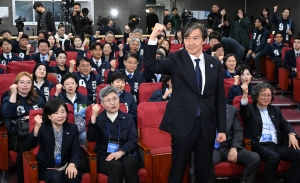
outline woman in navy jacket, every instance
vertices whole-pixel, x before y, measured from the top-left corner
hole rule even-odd
[[[234,77],[236,74],[237,60],[235,55],[230,53],[225,56],[223,65],[224,69],[224,79],[229,78],[234,78]]]
[[[68,103],[72,105],[74,109],[75,117],[75,122],[78,127],[80,144],[82,145],[86,145],[86,123],[85,119],[87,106],[91,105],[89,99],[85,96],[76,91],[77,90],[79,86],[78,81],[75,75],[71,73],[67,73],[69,74],[64,75],[61,81],[61,84],[57,84],[56,87],[56,91],[54,96],[52,97],[61,99],[66,103]]]
[[[61,183],[65,182],[72,183],[81,183],[82,173],[78,169],[80,162],[81,157],[77,126],[74,124],[68,123],[67,120],[68,109],[64,101],[60,99],[56,98],[57,99],[50,99],[46,104],[43,110],[42,116],[38,115],[34,117],[35,124],[34,128],[28,137],[26,145],[28,149],[32,149],[39,145],[39,150],[36,158],[38,162],[39,175],[39,179],[47,182],[57,182]]]
[[[46,101],[48,101],[50,96],[50,90],[55,86],[52,82],[48,81],[46,77],[47,77],[47,71],[46,66],[42,63],[38,63],[34,68],[32,74],[33,72],[32,76],[34,81],[34,86],[35,90],[40,91],[38,92],[37,92],[41,97],[46,99]]]
[[[108,175],[108,183],[122,183],[125,178],[125,182],[138,183],[139,181],[138,173],[139,165],[136,149],[137,143],[137,132],[132,115],[124,113],[119,110],[119,102],[118,91],[114,87],[109,85],[102,89],[100,92],[101,105],[106,109],[102,113],[98,114],[101,108],[98,104],[93,105],[91,119],[88,125],[88,131],[87,136],[89,141],[96,141],[96,146],[94,149],[97,155],[97,164],[98,172]]]
[[[252,71],[250,67],[246,65],[242,65],[237,72],[237,74],[238,75],[234,76],[234,85],[229,89],[228,94],[228,99],[227,104],[228,104],[232,105],[233,101],[233,100],[236,96],[240,96],[244,93],[243,92],[241,88],[242,84],[244,83],[248,84],[249,94],[251,93],[253,88],[251,84],[252,75]],[[240,85],[239,83],[240,80]]]
[[[5,120],[6,127],[8,131],[8,141],[9,150],[13,150],[18,152],[16,163],[17,170],[18,182],[21,183],[24,181],[23,174],[23,168],[22,153],[27,150],[26,147],[26,139],[17,139],[16,125],[12,121],[17,119],[22,118],[28,119],[30,109],[31,110],[35,110],[44,107],[45,103],[43,99],[39,96],[37,94],[34,88],[33,80],[31,76],[28,72],[20,72],[16,77],[14,83],[10,86],[10,90],[9,95],[3,99],[2,106],[2,113]]]
[[[172,88],[171,77],[168,75],[164,75],[162,79],[162,90],[157,90],[153,92],[149,100],[149,102],[166,101],[168,101],[170,99],[172,92]]]

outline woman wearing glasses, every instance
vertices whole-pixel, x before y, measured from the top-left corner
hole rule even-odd
[[[108,183],[122,183],[124,178],[125,182],[135,183],[139,182],[138,174],[139,164],[136,151],[137,141],[137,132],[132,115],[124,113],[119,110],[119,98],[117,89],[109,85],[102,89],[99,94],[101,102],[101,105],[106,109],[98,115],[101,108],[97,103],[92,106],[92,114],[90,122],[88,125],[87,139],[90,141],[96,141],[96,145],[94,149],[97,155],[97,164],[98,172],[108,175]]]

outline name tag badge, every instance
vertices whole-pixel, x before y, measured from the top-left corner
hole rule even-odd
[[[119,144],[118,143],[110,142],[108,143],[107,152],[110,153],[118,152],[119,148]]]
[[[262,140],[265,141],[272,141],[272,137],[271,134],[263,134],[262,136]]]
[[[61,162],[61,154],[57,154],[55,157],[55,164],[60,164]]]

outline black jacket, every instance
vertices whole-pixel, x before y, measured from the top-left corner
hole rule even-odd
[[[31,55],[30,60],[34,60],[37,64],[42,62],[40,59],[40,54],[38,51],[38,53]],[[51,61],[55,61],[56,59],[54,55],[53,54],[50,58]],[[47,62],[46,59],[45,62]]]
[[[275,32],[281,31],[283,35],[283,43],[290,43],[290,39],[293,35],[294,34],[295,28],[294,22],[290,19],[283,19],[282,17],[278,17],[276,16],[276,12],[273,12],[272,17],[273,22],[275,25]],[[292,35],[288,35],[286,32],[287,30],[291,30],[292,34]]]
[[[212,27],[214,31],[218,31],[219,32],[225,37],[229,37],[230,31],[230,25],[227,26],[225,25],[221,27],[218,26],[222,23],[222,19],[218,17],[215,17],[214,20]],[[224,18],[224,21],[228,21],[227,17],[225,20]]]
[[[285,68],[289,69],[290,73],[295,66],[296,68],[296,56],[295,51],[296,50],[292,49],[290,50],[289,50],[285,52],[284,61],[284,68]]]
[[[76,32],[77,33],[73,35],[77,35],[81,33],[82,33],[83,28],[88,25],[89,21],[88,22],[86,18],[81,16],[77,14],[74,17],[71,11],[72,17],[71,15],[72,22],[74,26]]]
[[[281,43],[282,44],[278,45],[274,42],[273,44],[267,44],[264,50],[264,54],[269,55],[271,60],[277,62],[281,62],[282,60],[282,50],[285,46],[285,45]]]
[[[56,34],[55,23],[53,15],[50,11],[46,11],[46,22],[48,30],[45,31],[50,32],[54,35]],[[41,30],[41,22],[42,14],[38,14],[38,18],[37,33]]]
[[[100,27],[97,31],[100,31],[100,35],[106,35],[106,32],[110,31],[114,33],[116,36],[117,34],[117,30],[115,28],[108,26],[102,26],[104,27]]]
[[[9,64],[8,63],[8,62],[17,61],[24,61],[22,60],[28,61],[30,60],[30,56],[28,55],[23,55],[23,58],[16,55],[15,53],[11,52],[11,56],[10,61],[7,61],[7,58],[3,55],[3,51],[0,55],[0,62],[1,60],[0,64],[5,65]]]
[[[253,34],[252,33],[252,38],[250,40],[249,46],[249,50],[252,50],[254,54],[264,50],[265,47],[267,43],[267,39],[269,38],[269,32],[266,27],[264,27],[260,30],[257,28],[255,28]]]

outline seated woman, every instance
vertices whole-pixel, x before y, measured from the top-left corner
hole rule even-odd
[[[224,59],[223,67],[224,69],[223,74],[224,72],[224,79],[229,78],[234,78],[234,77],[236,74],[236,68],[237,64],[236,57],[234,54],[227,54]]]
[[[65,51],[74,51],[78,52],[79,51],[83,51],[86,55],[87,51],[86,46],[88,44],[89,40],[87,39],[83,40],[85,41],[83,42],[80,36],[75,36],[73,37],[74,41],[72,44],[72,47],[70,46],[71,44],[70,40],[72,36],[72,34],[69,34],[67,38],[64,42]]]
[[[50,96],[50,90],[55,86],[52,82],[47,80],[47,73],[46,66],[42,63],[38,63],[34,68],[32,74],[33,72],[32,77],[34,81],[34,88],[41,97],[45,99],[45,101],[48,101]]]
[[[12,121],[22,118],[29,119],[28,115],[30,110],[35,110],[44,107],[45,103],[43,99],[37,94],[34,88],[34,81],[31,76],[28,72],[20,72],[16,77],[14,83],[10,86],[10,90],[9,95],[4,98],[2,102],[2,113],[5,120],[4,120],[8,133],[8,142],[9,150],[13,150],[18,152],[16,162],[18,182],[24,182],[23,173],[23,166],[22,153],[27,150],[26,145],[26,139],[20,139],[16,140],[17,138],[17,132],[15,123]]]
[[[49,100],[44,107],[42,116],[38,115],[34,117],[35,127],[29,135],[26,143],[27,149],[32,149],[39,145],[39,149],[36,158],[38,162],[39,175],[39,179],[47,182],[72,183],[81,183],[82,173],[77,168],[80,164],[80,159],[81,157],[77,125],[67,122],[68,109],[64,101],[57,98]]]
[[[246,65],[242,65],[237,72],[237,74],[238,75],[234,76],[234,85],[229,89],[228,94],[228,99],[227,104],[228,104],[232,105],[233,99],[237,96],[242,96],[243,94],[242,88],[241,87],[244,83],[248,84],[248,90],[250,95],[251,93],[253,88],[250,82],[251,82],[252,76],[252,71],[250,67]],[[239,83],[240,80],[240,85]]]
[[[126,81],[126,77],[123,73],[119,72],[115,72],[115,73],[111,75],[110,80],[110,84],[118,90],[118,95],[120,99],[120,102],[125,104],[127,108],[127,112],[133,116],[136,125],[137,119],[137,105],[133,98],[132,94],[125,91],[124,90],[125,85]]]
[[[54,53],[55,55],[57,51],[61,49],[60,46],[59,42],[57,42],[57,39],[53,36],[55,35],[48,35],[48,40],[50,44],[50,51],[51,49]],[[55,56],[56,58],[56,55]]]
[[[115,54],[113,45],[108,43],[105,43],[103,46],[103,53],[101,59],[105,61],[110,62],[110,61],[115,59]]]
[[[76,91],[77,90],[79,86],[78,81],[75,75],[71,73],[67,73],[69,74],[66,74],[62,77],[61,84],[57,84],[56,87],[56,91],[54,96],[52,97],[61,99],[66,103],[68,103],[72,105],[74,109],[75,117],[75,123],[78,127],[79,133],[79,137],[80,145],[85,145],[86,143],[86,123],[85,119],[87,106],[91,105],[89,99],[85,96]]]
[[[182,36],[182,32],[180,28],[176,31],[175,35],[174,40],[171,41],[171,44],[183,44],[184,42],[184,40]]]
[[[139,163],[136,150],[137,142],[137,132],[132,115],[124,113],[119,110],[119,102],[118,91],[114,87],[109,85],[102,89],[99,93],[102,105],[105,109],[102,113],[98,114],[101,108],[100,105],[96,104],[92,106],[92,115],[88,127],[87,137],[89,141],[96,141],[96,146],[94,149],[97,155],[97,164],[98,172],[108,175],[108,183],[122,183],[123,179],[129,183],[139,183],[138,171],[139,167]]]
[[[170,99],[172,92],[172,88],[171,77],[168,75],[164,75],[162,79],[162,90],[157,90],[153,92],[149,100],[149,102],[166,101],[168,101]]]

